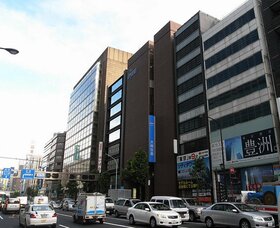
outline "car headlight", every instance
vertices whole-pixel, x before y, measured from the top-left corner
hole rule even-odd
[[[167,218],[167,216],[163,214],[157,214],[158,217],[163,219]]]
[[[260,222],[263,222],[265,220],[261,217],[259,216],[255,216],[254,215],[253,220]]]

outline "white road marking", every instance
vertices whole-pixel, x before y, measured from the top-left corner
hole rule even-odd
[[[59,224],[59,226],[64,228],[68,228],[70,227]]]
[[[0,218],[1,219],[3,220],[3,217],[1,215]]]
[[[71,215],[61,214],[62,213],[57,213],[58,215],[68,217],[73,217]]]
[[[130,228],[134,228],[135,227],[123,225],[111,223],[105,222],[103,223],[106,224],[120,227]]]

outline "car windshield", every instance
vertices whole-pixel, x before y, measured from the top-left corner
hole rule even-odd
[[[142,201],[139,201],[141,200],[135,199],[130,200],[134,203],[132,204],[136,204],[137,203]]]
[[[184,200],[178,200],[180,199],[176,200],[171,200],[171,206],[174,208],[186,208],[186,206],[184,202],[182,201]]]
[[[37,206],[32,206],[32,211],[53,211],[53,210],[50,206],[46,205],[39,205]]]
[[[256,210],[252,207],[245,204],[233,204],[240,210],[246,212],[255,212],[258,210]]]
[[[18,199],[16,199],[10,198],[9,201],[10,204],[19,204],[20,203]]]
[[[113,200],[109,198],[108,198],[104,200],[106,201],[104,202],[109,203],[113,203]]]
[[[162,211],[171,210],[167,205],[163,204],[150,204],[151,208],[154,210],[158,210]]]

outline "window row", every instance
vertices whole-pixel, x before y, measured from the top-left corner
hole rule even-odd
[[[81,112],[75,113],[75,115],[70,114],[68,120],[68,129],[72,128],[74,126],[82,120],[87,116],[92,113],[93,113],[93,102],[91,103],[89,103],[88,106],[84,107],[85,108],[79,111]]]
[[[198,37],[192,41],[187,45],[179,51],[176,54],[176,61],[178,61],[183,58],[189,53],[196,49],[196,48],[200,46],[201,40],[201,39],[202,38]]]
[[[257,30],[255,30],[238,40],[209,58],[205,61],[206,69],[207,69],[225,59],[235,53],[236,53],[244,48],[249,45],[253,43],[259,39]]]
[[[186,92],[196,87],[204,82],[202,73],[199,74],[194,77],[193,77],[190,79],[181,84],[177,87],[177,91],[178,95],[184,94]]]
[[[265,102],[258,105],[254,106],[240,111],[235,113],[230,114],[226,116],[217,119],[221,126],[221,128],[226,128],[237,124],[242,123],[264,116],[271,114],[271,111],[269,102]],[[219,129],[218,125],[215,121],[211,121],[210,123],[210,127],[211,131],[215,131]]]
[[[65,151],[64,160],[65,165],[70,164],[74,162],[74,152],[75,148],[74,146],[70,148]],[[90,157],[90,147],[85,147],[87,148],[80,149],[79,154],[79,160],[83,160],[91,158]],[[75,161],[77,162],[76,159]]]
[[[198,55],[188,62],[184,64],[184,65],[177,69],[177,76],[178,78],[182,76],[199,65],[201,64],[201,54]]]
[[[262,76],[253,81],[248,82],[232,90],[226,92],[218,96],[208,100],[209,110],[210,108],[210,110],[214,108],[225,104],[233,101],[234,100],[241,98],[250,94],[256,91],[258,91],[267,87],[266,83],[266,79],[265,76]]]
[[[76,123],[76,120],[75,123],[72,123],[72,122],[67,125],[70,127],[72,127],[68,129],[67,134],[67,138],[68,138],[75,134],[81,130],[85,127],[89,125],[93,122],[93,113],[90,114],[86,117],[80,121]]]
[[[189,99],[183,102],[178,105],[178,110],[179,114],[181,114],[193,109],[196,107],[200,106],[205,103],[205,95],[206,94],[202,93]]]
[[[183,134],[206,126],[206,122],[204,117],[198,116],[194,118],[193,118],[179,124],[179,134]]]
[[[179,35],[175,38],[176,45],[180,44],[183,41],[195,31],[199,28],[199,20],[197,20],[193,23],[187,28]]]
[[[198,139],[188,142],[185,143],[180,145],[180,155],[186,154],[203,150],[208,149],[209,145],[207,138],[208,137],[205,137]]]
[[[255,18],[254,9],[252,9],[250,10],[225,27],[210,38],[205,41],[204,44],[204,50],[210,49],[209,48],[225,38],[226,37],[236,31],[244,25],[246,24]]]
[[[88,126],[81,130],[82,131],[76,132],[74,134],[67,136],[67,140],[65,146],[65,148],[68,148],[72,146],[73,145],[78,144],[76,143],[82,140],[82,139],[85,140],[90,137],[91,137],[92,133],[92,125],[88,125]]]
[[[250,69],[251,68],[260,64],[263,62],[261,52],[258,52],[253,55],[245,59],[226,69],[218,73],[212,77],[207,80],[207,89],[208,89],[225,81],[237,75]]]

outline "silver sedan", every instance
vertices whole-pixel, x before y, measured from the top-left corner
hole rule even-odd
[[[260,212],[251,207],[246,204],[241,203],[237,203],[221,202],[222,203],[217,203],[203,210],[201,216],[201,221],[205,223],[208,228],[214,227],[214,225],[219,225],[225,227],[225,226],[245,228],[256,228],[254,227],[262,228],[275,227],[275,222],[271,214]]]

